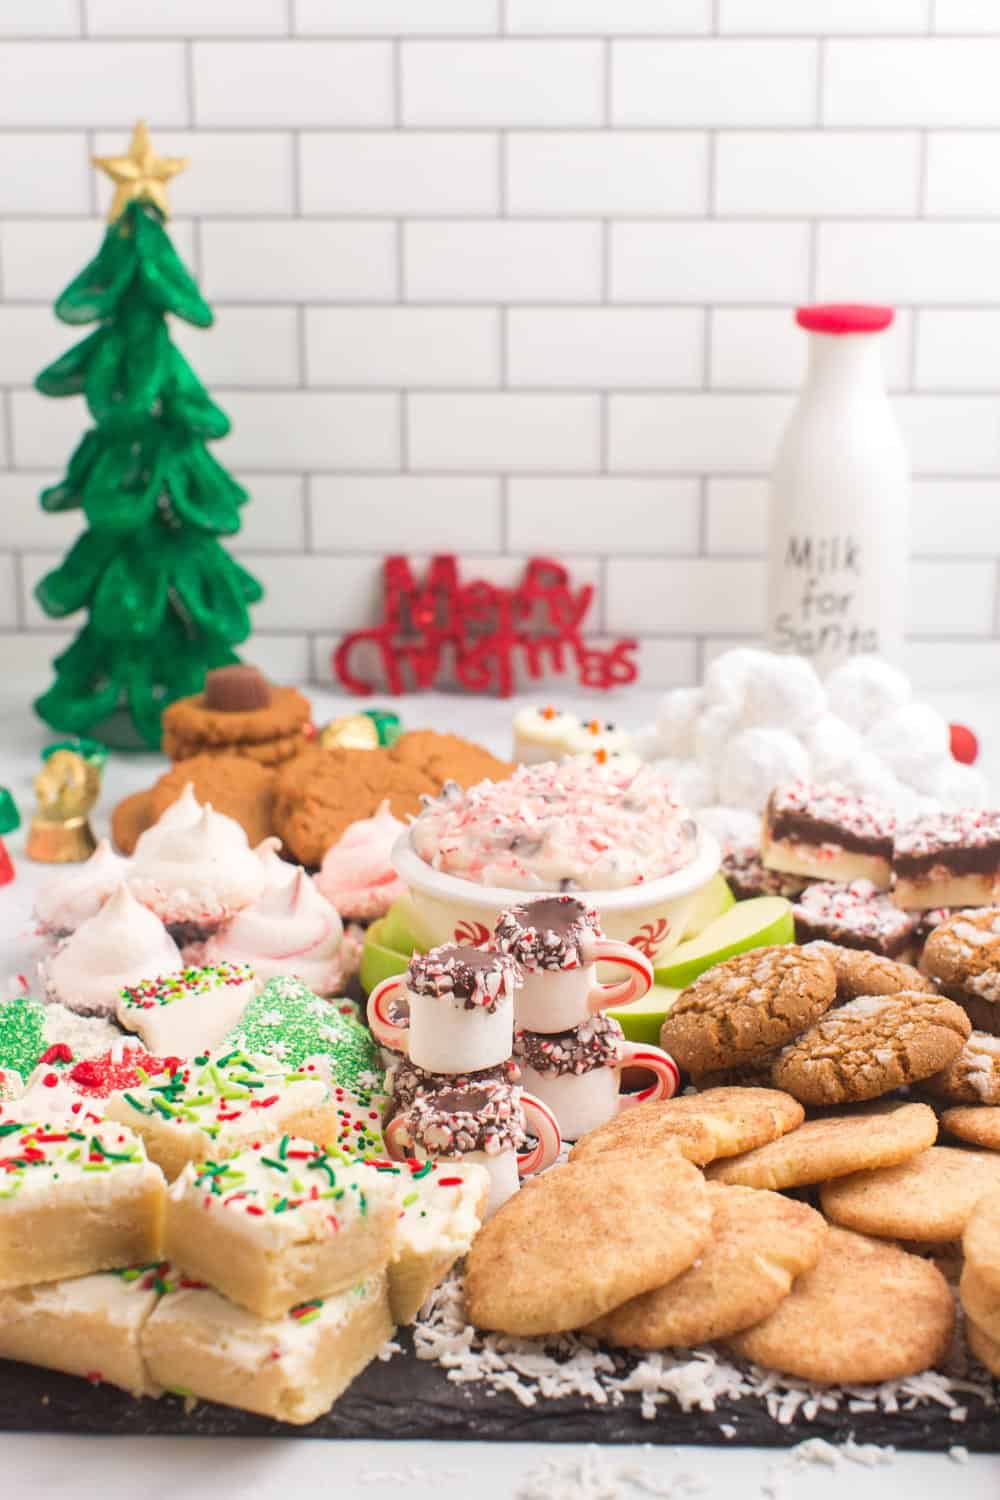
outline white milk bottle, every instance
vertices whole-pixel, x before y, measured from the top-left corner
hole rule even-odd
[[[902,649],[908,549],[908,467],[904,447],[884,389],[879,336],[894,320],[891,308],[850,305],[800,307],[795,321],[810,334],[808,373],[799,401],[784,432],[772,472],[769,548],[768,643],[774,650],[804,655],[823,673],[854,653],[875,653],[898,661]]]

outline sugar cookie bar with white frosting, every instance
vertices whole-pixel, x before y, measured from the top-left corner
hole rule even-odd
[[[0,1293],[0,1358],[28,1363],[124,1389],[135,1396],[160,1395],[160,1387],[148,1375],[140,1347],[140,1333],[161,1298],[177,1284],[167,1263],[152,1263],[125,1269],[77,1277]]]
[[[411,1323],[434,1288],[443,1280],[457,1260],[467,1253],[482,1223],[490,1193],[489,1173],[480,1165],[452,1159],[439,1162],[410,1159],[402,1163],[388,1160],[370,1164],[381,1172],[397,1176],[402,1186],[401,1210],[396,1228],[394,1255],[389,1266],[389,1295],[393,1321],[401,1325]]]
[[[146,1156],[142,1140],[127,1128],[106,1121],[80,1129],[62,1125],[8,1121],[0,1126],[0,1291],[152,1260],[160,1255],[165,1189],[163,1174]]]
[[[263,1318],[279,1317],[296,1304],[314,1297],[324,1297],[385,1266],[392,1255],[401,1196],[398,1178],[338,1155],[330,1155],[305,1138],[287,1135],[276,1141],[253,1147],[224,1162],[189,1163],[168,1192],[164,1236],[165,1253],[190,1275],[208,1284],[234,1302]]]
[[[143,1328],[141,1343],[149,1378],[167,1390],[210,1400],[300,1426],[326,1413],[350,1383],[376,1357],[393,1332],[384,1269],[329,1297],[310,1299],[273,1318],[261,1318],[207,1289],[182,1290],[163,1299]]]
[[[215,1061],[201,1053],[165,1080],[155,1077],[138,1087],[114,1092],[106,1103],[106,1116],[130,1127],[144,1138],[149,1157],[160,1165],[168,1181],[174,1180],[188,1162],[221,1161],[255,1142],[271,1141],[287,1131],[321,1143],[337,1139],[338,1121],[328,1085],[316,1070],[285,1071],[274,1061],[231,1052]]]
[[[257,990],[254,972],[248,964],[223,962],[211,966],[186,968],[181,971],[143,980],[122,990],[117,1000],[116,1017],[125,1029],[138,1035],[148,1051],[156,1055],[187,1057],[218,1048],[231,1029],[236,1025]]]

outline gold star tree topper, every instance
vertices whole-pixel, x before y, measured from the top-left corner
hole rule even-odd
[[[160,158],[153,149],[145,121],[139,121],[134,128],[127,153],[117,157],[92,157],[93,164],[108,176],[116,186],[108,217],[109,222],[116,220],[130,201],[140,199],[151,202],[165,218],[169,216],[169,204],[165,185],[188,166],[188,158]]]

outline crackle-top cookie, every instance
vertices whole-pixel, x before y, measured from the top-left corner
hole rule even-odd
[[[899,1103],[870,1105],[845,1114],[812,1119],[773,1142],[733,1158],[711,1164],[706,1176],[722,1183],[777,1190],[805,1186],[869,1169],[902,1162],[926,1150],[937,1139],[937,1123],[933,1110],[924,1104]]]
[[[139,838],[182,794],[186,785],[191,782],[196,799],[240,823],[253,847],[273,833],[273,770],[245,757],[221,753],[198,755],[179,761],[159,778],[151,788],[123,799],[114,809],[111,820],[113,843],[122,853],[132,855]]]
[[[466,1264],[465,1303],[468,1319],[477,1326],[519,1336],[552,1334],[585,1327],[625,1301],[669,1282],[692,1264],[710,1238],[712,1211],[706,1184],[699,1170],[678,1153],[646,1153],[624,1158],[615,1153],[552,1169],[524,1187],[487,1222],[474,1241]]]
[[[501,780],[509,776],[514,768],[513,764],[499,759],[481,745],[458,736],[426,729],[405,732],[392,745],[393,759],[417,768],[441,786],[448,780],[455,780],[463,787],[469,787],[484,779]]]
[[[956,1104],[1000,1106],[1000,1037],[974,1030],[959,1053],[948,1067],[925,1081],[924,1088],[935,1097]]]
[[[835,968],[837,982],[837,999],[841,1002],[865,995],[880,995],[911,991],[935,993],[934,984],[911,964],[868,951],[846,947],[822,939],[807,945],[810,952],[814,949],[823,953]]]
[[[791,1292],[767,1319],[727,1341],[735,1352],[763,1367],[808,1380],[849,1384],[879,1382],[916,1374],[933,1366],[948,1350],[954,1327],[954,1303],[946,1280],[932,1262],[891,1245],[831,1225],[816,1266],[799,1278]]]
[[[788,1095],[773,1089],[721,1087],[703,1093],[647,1103],[620,1113],[579,1140],[571,1152],[570,1161],[581,1162],[606,1153],[674,1149],[697,1165],[744,1152],[771,1141],[802,1123],[804,1108]]]
[[[824,1185],[820,1192],[823,1211],[830,1220],[852,1230],[882,1238],[901,1239],[916,1243],[938,1243],[960,1239],[976,1204],[989,1193],[1000,1190],[1000,1156],[953,1147],[935,1146],[899,1165],[858,1173]]]
[[[708,970],[678,996],[661,1029],[661,1045],[684,1068],[696,1075],[739,1066],[784,1045],[811,1025],[828,1010],[836,996],[836,975],[832,965],[822,952],[793,945],[775,945],[741,954]]]
[[[923,1080],[945,1068],[956,1058],[972,1029],[966,1013],[952,1001],[924,993],[904,991],[894,995],[861,996],[832,1011],[783,1049],[772,1070],[774,1082],[806,1105],[826,1106],[874,1099],[897,1088]]]
[[[712,1209],[712,1235],[694,1265],[668,1284],[627,1302],[591,1325],[586,1331],[615,1346],[650,1349],[693,1346],[732,1335],[768,1317],[791,1290],[794,1278],[811,1269],[819,1259],[827,1227],[821,1215],[810,1207],[776,1193],[710,1183],[709,1196]]]
[[[921,969],[933,978],[967,1010],[976,1028],[996,1034],[1000,1031],[1000,908],[994,907],[959,911],[933,929],[927,938],[920,961]]]

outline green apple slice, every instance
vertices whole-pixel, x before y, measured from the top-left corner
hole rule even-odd
[[[371,926],[370,931],[377,926],[382,930],[378,941],[384,946],[402,953],[410,954],[418,949],[424,949],[428,944],[424,940],[419,919],[411,896],[407,893],[392,904],[385,916]]]
[[[385,924],[388,919],[384,918],[373,923],[366,931],[359,968],[359,978],[363,989],[367,995],[385,978],[403,972],[408,966],[410,954],[399,951],[385,942]]]
[[[640,1000],[627,1007],[610,1009],[606,1013],[619,1022],[628,1040],[647,1045],[659,1045],[661,1027],[679,992],[677,989],[667,988],[657,984]]]
[[[665,965],[655,971],[656,984],[683,989],[700,975],[717,964],[748,950],[769,945],[794,942],[795,934],[791,904],[781,897],[763,896],[737,903],[703,930],[699,935],[674,949]]]
[[[682,942],[697,936],[709,925],[733,906],[735,899],[722,874],[717,872],[698,892],[687,923],[681,935]]]

